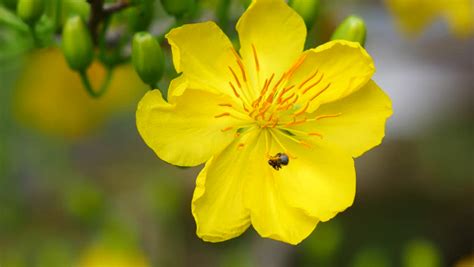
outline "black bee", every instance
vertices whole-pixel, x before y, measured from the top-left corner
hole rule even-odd
[[[289,158],[287,154],[283,153],[278,153],[274,156],[270,157],[270,158],[268,161],[269,165],[273,167],[276,170],[278,170],[284,166],[288,165],[289,161]]]

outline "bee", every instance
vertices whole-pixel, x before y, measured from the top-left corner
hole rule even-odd
[[[283,153],[278,153],[274,156],[271,156],[269,160],[268,161],[269,165],[273,167],[276,170],[278,170],[284,166],[288,165],[289,161],[289,158],[287,154]]]

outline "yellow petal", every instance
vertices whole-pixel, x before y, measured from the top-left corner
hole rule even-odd
[[[300,55],[302,53],[306,36],[306,28],[303,19],[283,1],[279,0],[254,0],[253,2],[238,21],[236,28],[238,32],[241,46],[240,53],[248,70],[252,75],[255,86],[258,73],[260,81],[258,84],[263,85],[263,81],[274,73],[277,77],[289,68]],[[257,71],[257,66],[255,58],[257,58],[259,71]]]
[[[313,111],[321,104],[334,101],[344,97],[356,91],[368,82],[375,71],[373,60],[359,43],[339,40],[329,42],[318,47],[305,52],[306,57],[302,64],[297,68],[288,83],[290,85],[295,85],[295,89],[301,91],[300,103],[305,103],[310,100],[309,112]]]
[[[314,120],[294,128],[310,132],[316,132],[322,135],[322,141],[339,147],[350,153],[353,157],[357,157],[375,146],[380,144],[385,134],[385,126],[386,120],[392,115],[392,107],[390,98],[371,80],[368,84],[358,91],[338,101],[323,105],[315,112],[308,117]]]
[[[227,37],[217,25],[213,22],[202,22],[204,23],[187,24],[172,30],[166,35],[172,49],[173,61],[176,71],[179,73],[183,72],[186,76],[191,88],[202,90],[207,90],[216,93],[224,93],[232,96],[234,95],[229,84],[231,81],[237,86],[229,66],[238,76],[239,72],[239,67],[233,49],[233,45]]]
[[[292,140],[287,134],[277,130],[271,130],[275,133],[272,135],[280,141],[271,148],[271,155],[281,152],[287,153],[290,157],[289,165],[283,167],[278,171],[271,169],[275,182],[280,189],[285,201],[291,206],[304,210],[307,215],[318,218],[321,221],[326,221],[330,219],[340,212],[352,205],[355,195],[355,189],[356,185],[354,164],[351,156],[336,147],[328,147],[323,144],[319,144],[310,146],[304,146]]]
[[[258,132],[254,131],[238,139],[228,146],[224,151],[207,162],[197,179],[192,204],[192,209],[197,227],[197,235],[205,241],[216,242],[224,241],[240,235],[248,228],[250,224],[249,211],[244,207],[243,200],[243,189],[246,180],[251,175],[246,167],[252,155],[252,150],[257,140]],[[240,144],[245,144],[243,148]]]
[[[151,90],[143,97],[138,106],[136,115],[137,127],[146,144],[162,159],[172,164],[183,166],[194,166],[205,162],[232,142],[237,127],[223,131],[222,130],[242,123],[243,122],[230,116],[214,117],[228,112],[230,108],[218,104],[225,103],[231,103],[228,97],[215,95],[204,91],[190,90],[185,91],[181,96],[175,98],[175,102],[171,104],[164,101],[159,90]]]
[[[386,0],[386,3],[390,11],[394,16],[399,27],[409,34],[413,35],[418,34],[428,25],[434,20],[439,13],[440,7],[440,1],[412,0]]]
[[[292,207],[285,197],[286,185],[281,183],[275,175],[276,171],[268,164],[268,159],[265,146],[266,142],[265,137],[268,133],[263,130],[258,142],[245,166],[246,170],[249,175],[246,179],[244,202],[246,206],[250,211],[251,221],[253,226],[260,236],[277,240],[292,244],[297,244],[307,237],[314,229],[319,219],[306,215],[304,211],[298,208]]]

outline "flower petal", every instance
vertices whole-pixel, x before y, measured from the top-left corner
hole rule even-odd
[[[309,116],[315,120],[295,128],[309,132],[315,132],[320,133],[323,137],[322,141],[338,146],[348,152],[354,157],[358,157],[368,150],[380,144],[385,134],[385,126],[386,120],[392,115],[392,107],[390,98],[377,86],[375,82],[369,81],[370,82],[358,91],[340,100],[323,105],[315,112]]]
[[[336,147],[328,147],[323,144],[309,146],[304,146],[292,140],[287,134],[274,129],[272,135],[280,141],[272,146],[271,153],[273,155],[279,152],[285,152],[291,157],[288,165],[283,167],[278,171],[272,170],[275,182],[279,187],[284,198],[291,206],[299,208],[305,211],[308,216],[316,217],[321,221],[326,221],[334,217],[337,213],[342,211],[352,205],[355,195],[355,189],[356,185],[354,164],[351,156]]]
[[[174,104],[166,103],[158,89],[150,91],[143,97],[138,106],[136,116],[138,130],[147,145],[162,159],[172,164],[183,166],[193,166],[201,164],[223,149],[232,142],[236,129],[222,130],[229,127],[238,125],[244,122],[230,116],[216,117],[215,116],[229,111],[229,107],[219,106],[220,103],[229,103],[229,98],[223,95],[217,95],[202,91],[188,89],[180,96],[174,97]]]
[[[309,101],[311,103],[308,109],[308,113],[316,110],[319,105],[337,100],[346,96],[359,89],[368,82],[375,71],[373,60],[359,43],[338,40],[329,42],[318,47],[305,52],[305,60],[295,71],[288,82],[289,85],[295,85],[295,89],[302,93],[298,101],[305,104]]]
[[[257,58],[261,85],[265,79],[270,77],[273,72],[278,76],[288,69],[301,54],[303,50],[306,36],[306,28],[303,19],[283,1],[279,0],[254,0],[238,21],[236,28],[238,32],[241,46],[240,53],[242,55],[244,63],[251,74],[255,86],[257,78],[255,76],[257,67],[255,57]]]
[[[261,236],[293,244],[297,244],[307,237],[315,228],[319,220],[316,218],[306,215],[303,210],[290,206],[287,199],[285,197],[286,185],[282,184],[275,175],[275,172],[268,163],[268,159],[265,146],[266,141],[264,136],[268,133],[263,131],[256,146],[245,167],[249,175],[246,179],[244,202],[246,206],[250,211],[251,221],[254,228]]]
[[[204,23],[187,24],[170,31],[166,36],[172,49],[173,61],[175,68],[178,73],[182,72],[186,75],[191,87],[202,90],[207,90],[216,93],[224,93],[229,95],[233,95],[232,89],[229,85],[229,81],[233,81],[233,77],[229,67],[231,67],[237,74],[239,69],[233,49],[233,45],[227,37],[217,25],[213,22],[202,22]]]
[[[243,190],[246,180],[250,174],[246,166],[250,157],[257,138],[258,132],[254,131],[236,140],[218,155],[206,163],[205,167],[198,176],[192,202],[192,210],[197,226],[197,235],[205,241],[216,242],[224,241],[240,235],[248,228],[250,224],[249,211],[244,207],[243,198]],[[245,144],[244,148],[239,144]]]

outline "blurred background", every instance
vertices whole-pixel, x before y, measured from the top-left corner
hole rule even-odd
[[[219,244],[204,243],[196,235],[190,205],[196,175],[201,168],[179,168],[163,162],[144,144],[137,132],[134,118],[136,105],[148,88],[140,79],[130,64],[130,42],[133,32],[146,29],[159,38],[165,57],[166,69],[158,88],[164,92],[175,74],[171,65],[170,48],[162,36],[170,27],[189,22],[215,20],[236,43],[235,23],[249,1],[232,0],[170,1],[184,4],[184,13],[175,12],[158,0],[138,0],[137,5],[122,9],[113,14],[105,38],[105,51],[118,60],[113,62],[114,70],[108,91],[96,100],[87,94],[77,73],[69,69],[60,48],[61,25],[71,12],[88,17],[89,5],[85,0],[46,0],[46,12],[31,31],[16,20],[16,0],[0,0],[0,267],[42,266],[47,267],[79,266],[124,267],[160,266],[286,266],[417,267],[474,266],[474,73],[473,2],[469,0],[373,0],[307,1],[297,9],[305,18],[308,28],[308,48],[327,42],[338,24],[349,14],[364,18],[367,28],[366,48],[374,59],[377,69],[374,79],[392,98],[394,114],[388,122],[386,136],[382,145],[356,159],[357,177],[357,194],[353,206],[329,222],[319,224],[311,236],[295,247],[260,237],[251,228],[241,237]],[[106,75],[102,57],[89,67],[88,74],[93,86],[98,87]]]

